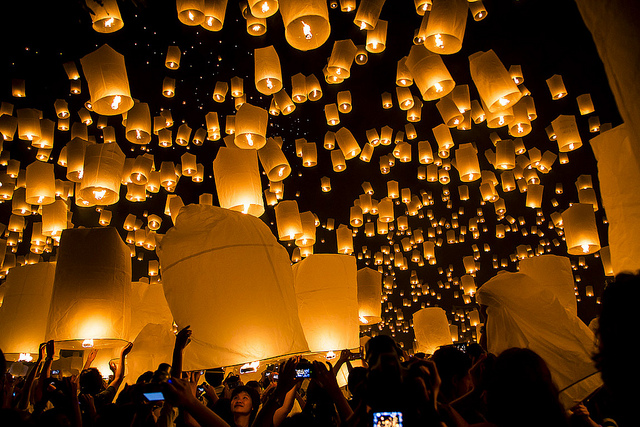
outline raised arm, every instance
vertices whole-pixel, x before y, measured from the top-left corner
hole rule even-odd
[[[125,361],[126,357],[129,353],[133,347],[133,343],[130,342],[122,348],[120,355],[120,362],[116,370],[113,381],[109,385],[109,387],[113,386],[115,388],[116,392],[121,385],[124,378]]]
[[[171,364],[170,374],[172,378],[180,378],[182,373],[183,354],[185,347],[189,344],[192,333],[193,332],[189,329],[191,325],[187,325],[186,327],[179,331],[176,337],[175,345],[174,347],[172,365]]]

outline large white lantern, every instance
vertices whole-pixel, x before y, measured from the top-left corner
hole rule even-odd
[[[358,302],[359,310],[359,319],[361,324],[373,324],[378,323],[382,320],[381,315],[382,281],[382,273],[370,268],[364,268],[357,271]]]
[[[332,351],[359,347],[359,333],[356,262],[354,257],[345,255],[323,254],[313,254],[293,266],[294,282],[300,320],[311,352]]]
[[[298,317],[289,257],[285,249],[279,245],[269,228],[255,217],[207,205],[188,205],[182,209],[174,227],[169,229],[157,248],[161,265],[165,295],[175,321],[180,328],[190,325],[193,334],[192,341],[185,351],[183,369],[191,370],[234,365],[306,351],[307,346]],[[264,307],[270,307],[270,315],[264,316]]]
[[[446,313],[442,308],[436,307],[427,307],[418,311],[413,314],[413,324],[416,342],[416,352],[422,352],[428,354],[433,354],[440,346],[452,344],[451,334]]]

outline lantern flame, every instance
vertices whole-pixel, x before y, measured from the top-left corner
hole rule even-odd
[[[372,45],[372,49],[377,49],[378,44],[377,42],[373,42]]]
[[[328,351],[330,352],[327,352],[325,357],[326,357],[327,360],[335,359],[336,355],[333,351]]]
[[[247,142],[249,146],[253,146],[254,143],[252,139],[252,135],[253,134],[250,133],[246,134],[246,136]]]
[[[519,122],[517,125],[517,131],[518,133],[522,133],[524,130],[521,124]]]
[[[301,21],[301,22],[303,26],[303,32],[307,40],[311,39],[313,36],[311,32],[311,27],[303,21]]]
[[[582,244],[581,246],[583,253],[587,254],[589,253],[590,245],[585,243],[586,244]]]
[[[114,17],[111,17],[105,21],[104,26],[104,27],[109,28],[110,28],[115,21]]]
[[[191,10],[190,12],[189,10],[188,15],[189,18],[192,22],[194,19],[194,15]]]
[[[33,358],[30,353],[20,353],[18,361],[32,362]]]
[[[41,195],[41,196],[38,197],[37,204],[41,204],[43,202],[44,198],[45,197]]]
[[[142,137],[139,129],[136,129],[136,139],[140,140]]]
[[[504,117],[502,116],[500,116],[498,123],[498,125],[504,125],[505,123]]]
[[[444,44],[444,43],[441,37],[441,34],[436,34],[435,36],[435,40],[434,40],[436,47],[443,49],[445,47]]]
[[[268,89],[273,89],[273,84],[269,78],[267,78],[266,81],[266,85]]]
[[[116,95],[113,99],[112,103],[111,104],[111,108],[114,110],[118,109],[120,104],[122,100],[120,95]]]
[[[270,9],[267,1],[265,1],[262,5],[261,9],[263,13],[265,13],[269,11]]]
[[[570,143],[569,145],[569,149],[572,150],[574,149],[574,143]]]
[[[94,342],[93,339],[85,339],[82,343],[82,347],[85,348],[91,348],[94,346]]]
[[[438,82],[436,82],[435,85],[435,91],[438,92],[442,92],[443,90],[443,89],[442,85]]]
[[[282,177],[284,173],[285,168],[284,166],[282,167],[278,170],[278,176],[281,177]]]
[[[500,105],[504,107],[505,106],[509,104],[509,100],[505,98],[500,98],[498,101]]]
[[[209,17],[208,21],[207,19],[207,24],[208,26],[212,26],[213,24],[213,17]]]
[[[366,29],[366,24],[363,20],[360,26],[361,31],[362,30]]]
[[[252,28],[254,32],[257,32],[261,30],[261,26],[257,24],[252,27]]]
[[[102,199],[106,194],[106,189],[102,189],[104,190],[93,190],[93,194],[96,200],[102,200]]]

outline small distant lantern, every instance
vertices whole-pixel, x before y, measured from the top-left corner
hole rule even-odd
[[[181,49],[177,46],[169,46],[167,52],[165,60],[165,65],[167,68],[175,70],[179,68],[180,64],[181,54]]]
[[[103,0],[99,2],[95,0],[86,0],[86,4],[91,11],[92,27],[96,32],[103,33],[112,33],[117,31],[123,27],[124,23],[121,17],[120,11],[116,0]]]
[[[567,95],[567,91],[564,85],[564,83],[561,75],[556,74],[546,80],[549,89],[553,100],[557,100],[562,98]]]

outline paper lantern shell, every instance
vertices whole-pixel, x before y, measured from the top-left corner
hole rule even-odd
[[[357,278],[355,258],[343,255],[321,254],[313,254],[293,266],[294,283],[299,317],[311,352],[332,351],[359,347],[359,334],[357,288]]]
[[[190,325],[193,332],[192,342],[185,350],[183,369],[190,370],[233,365],[306,351],[307,347],[298,317],[289,258],[285,249],[277,243],[268,227],[262,221],[250,216],[208,205],[188,205],[182,209],[175,226],[168,231],[157,249],[161,264],[166,298],[174,318],[179,327]],[[272,307],[274,313],[263,317],[264,306]],[[251,268],[247,268],[247,261],[251,260]],[[223,317],[225,322],[218,322]]]
[[[519,272],[528,276],[535,280],[541,285],[547,287],[570,312],[577,314],[577,305],[574,288],[574,278],[570,258],[553,255],[543,255],[524,259],[519,262]]]
[[[237,148],[221,147],[218,151],[216,158],[213,163],[214,177],[217,192],[221,207],[257,216],[264,214],[264,205],[262,197],[262,187],[257,159],[257,152],[253,150],[241,150]]]
[[[264,95],[270,95],[276,93],[283,87],[282,80],[282,76],[280,62],[277,52],[273,46],[267,46],[267,47],[255,49],[254,53],[255,67],[255,85],[257,90]]]
[[[99,205],[109,205],[117,203],[119,199],[119,192],[123,167],[125,162],[125,156],[121,150],[117,143],[107,143],[103,144],[91,144],[86,147],[84,171],[80,187],[80,196],[85,200],[91,203]]]
[[[8,360],[17,360],[20,353],[30,353],[34,359],[37,358],[40,343],[44,342],[55,271],[56,263],[39,262],[35,264],[15,267],[10,270],[6,280],[2,287],[5,293],[0,309],[0,322],[3,326],[0,335],[0,347]]]
[[[101,115],[111,116],[124,113],[133,107],[134,102],[130,94],[129,85],[125,64],[124,57],[106,44],[95,51],[85,56],[81,60],[82,69],[87,81],[91,97],[92,110]]]
[[[323,45],[329,37],[331,30],[328,13],[327,4],[325,0],[314,0],[301,3],[295,0],[280,0],[279,4],[280,12],[285,28],[285,37],[288,43],[293,47],[299,50],[305,51],[315,49]]]
[[[457,52],[461,49],[467,20],[468,2],[465,0],[452,0],[444,2],[436,2],[429,15],[425,34],[424,45],[427,49],[437,54],[452,54]]]
[[[448,319],[444,310],[438,307],[427,307],[418,311],[413,314],[413,324],[416,341],[416,352],[423,352],[427,354],[432,354],[441,346],[446,345],[450,345],[452,342]]]
[[[469,57],[471,77],[477,89],[482,100],[487,107],[489,112],[496,112],[514,106],[522,96],[518,88],[511,78],[509,73],[493,50],[485,52],[479,52]]]
[[[121,346],[129,338],[131,279],[131,260],[130,251],[114,228],[96,228],[92,229],[66,229],[62,234],[58,251],[57,265],[45,340],[56,340],[58,348],[69,349],[81,349],[85,340],[92,339],[94,348]]]
[[[361,324],[374,324],[378,323],[382,320],[381,315],[382,278],[382,273],[369,268],[364,268],[357,271],[358,302],[359,318]],[[369,224],[373,225],[373,223],[367,223]]]

